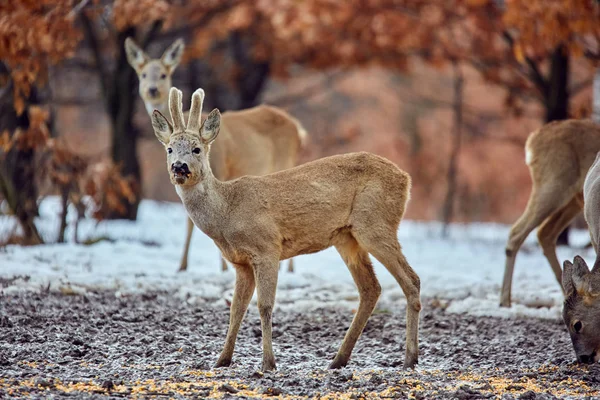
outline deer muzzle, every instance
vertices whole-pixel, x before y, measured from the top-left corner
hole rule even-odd
[[[177,177],[189,177],[190,173],[188,165],[186,163],[182,163],[178,161],[172,164],[171,169],[172,173]]]

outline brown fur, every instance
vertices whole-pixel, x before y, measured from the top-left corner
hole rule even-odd
[[[299,153],[306,139],[306,132],[298,121],[281,109],[266,105],[260,105],[247,110],[226,112],[222,115],[220,139],[211,150],[211,167],[215,176],[220,180],[230,180],[246,175],[262,175],[292,167],[298,164]],[[125,44],[129,62],[136,71],[140,82],[139,91],[150,116],[155,109],[168,116],[168,93],[171,87],[171,77],[183,54],[184,45],[181,39],[177,40],[168,48],[160,59],[150,59],[129,37]],[[179,270],[184,272],[187,268],[190,244],[194,225],[188,218],[186,239]],[[288,270],[293,272],[293,260],[289,260]],[[222,260],[222,269],[227,270],[227,264]],[[150,88],[155,89],[155,96],[150,93]]]
[[[517,252],[526,238],[532,230],[538,227],[538,240],[558,282],[561,283],[561,267],[556,255],[556,241],[560,233],[583,208],[583,186],[586,174],[600,149],[600,126],[590,120],[567,120],[550,123],[530,135],[526,143],[527,160],[533,184],[531,194],[525,211],[512,227],[506,249],[506,262],[500,302],[501,306],[510,307],[512,279]]]
[[[376,304],[381,290],[369,258],[369,252],[386,267],[402,287],[407,299],[406,366],[413,367],[418,361],[418,323],[420,308],[420,280],[404,257],[397,239],[397,231],[409,197],[411,181],[409,175],[384,158],[365,152],[328,157],[293,168],[263,176],[247,176],[223,183],[214,177],[209,166],[208,155],[210,144],[218,135],[219,113],[215,109],[208,117],[200,131],[173,132],[173,128],[163,129],[168,122],[158,111],[152,117],[157,137],[172,151],[167,158],[167,166],[186,164],[190,173],[183,183],[173,174],[172,179],[189,215],[197,226],[215,241],[225,257],[236,266],[236,283],[227,338],[217,366],[230,366],[238,330],[255,287],[257,291],[263,338],[263,370],[275,369],[271,328],[279,261],[298,255],[312,253],[335,246],[349,269],[357,286],[360,298],[358,310],[339,350],[330,367],[339,368],[347,364],[353,348]],[[200,89],[193,94],[190,120],[200,112],[204,92]],[[177,102],[177,89],[172,88],[170,101]],[[199,148],[199,154],[195,156],[191,149]]]

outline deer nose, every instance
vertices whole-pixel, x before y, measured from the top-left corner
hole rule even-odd
[[[171,167],[172,172],[176,174],[187,174],[189,173],[189,169],[187,164],[185,163],[181,163],[180,161],[176,161],[178,162],[173,163]]]
[[[580,363],[589,364],[593,363],[595,358],[596,353],[594,352],[590,355],[580,355],[578,358]]]
[[[149,93],[152,97],[156,97],[158,94],[158,89],[155,87],[150,87],[148,91],[149,91]]]

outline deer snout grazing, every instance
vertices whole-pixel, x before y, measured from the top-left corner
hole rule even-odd
[[[578,357],[578,361],[581,363],[586,364],[591,364],[595,362],[596,358],[596,352],[595,350],[592,354],[588,355],[581,355]]]

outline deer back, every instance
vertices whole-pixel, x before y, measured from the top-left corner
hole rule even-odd
[[[586,174],[593,163],[600,148],[600,125],[591,120],[578,120],[573,119],[549,123],[529,136],[526,145],[526,157],[527,163],[532,173],[532,179],[537,182],[547,182],[554,181],[558,184],[562,181],[569,181],[569,186],[576,182],[575,186],[580,193],[582,189]]]
[[[264,105],[245,110],[225,112],[222,116],[219,140],[215,141],[211,149],[210,163],[214,174],[219,180],[230,180],[246,175],[258,176],[293,167],[297,164],[302,139],[301,135],[302,129],[297,121],[282,110],[272,107]]]

